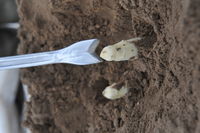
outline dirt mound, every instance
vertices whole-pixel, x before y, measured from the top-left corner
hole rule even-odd
[[[29,90],[32,96],[31,102],[27,103],[28,109],[25,124],[35,133],[122,133],[145,132],[199,132],[199,113],[200,93],[199,89],[200,83],[200,40],[199,38],[200,30],[199,26],[200,22],[200,0],[194,0],[109,0],[56,0],[52,1],[44,0],[18,0],[18,4],[21,21],[21,27],[19,34],[21,41],[19,48],[20,54],[59,49],[64,47],[77,41],[93,38],[97,38],[101,40],[101,44],[98,48],[98,54],[104,46],[135,37],[141,37],[144,39],[137,43],[139,50],[139,59],[121,62],[104,62],[99,64],[87,66],[77,66],[66,64],[60,64],[29,68],[22,71],[23,82],[29,85]],[[111,101],[104,98],[101,93],[104,88],[115,82],[127,82],[131,88],[128,94],[122,99]]]

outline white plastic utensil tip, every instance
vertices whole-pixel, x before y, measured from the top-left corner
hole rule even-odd
[[[95,54],[95,50],[97,47],[99,43],[99,40],[97,39],[89,39],[91,40],[86,40],[78,42],[73,44],[68,47],[64,48],[63,49],[54,51],[37,53],[31,54],[20,55],[16,56],[4,57],[0,58],[0,70],[7,69],[21,68],[37,66],[49,64],[61,63],[65,63],[77,65],[87,65],[94,64],[102,62],[102,60]]]

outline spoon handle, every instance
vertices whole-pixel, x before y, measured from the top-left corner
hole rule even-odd
[[[49,64],[61,63],[65,63],[77,65],[87,65],[94,64],[102,62],[102,60],[95,54],[95,50],[99,43],[99,40],[97,39],[92,39],[88,40],[80,41],[69,46],[65,48],[58,50],[54,51],[37,53],[31,54],[22,55],[6,57],[1,57],[0,60],[0,70],[7,69],[22,68],[36,66],[44,65]]]
[[[1,57],[0,60],[0,70],[6,69],[23,68],[27,67],[38,66],[42,65],[51,64],[55,63],[55,59],[58,51],[51,51],[49,52],[45,52],[29,54],[13,56],[5,57]]]
[[[6,29],[17,30],[20,26],[20,24],[18,23],[1,23],[0,25],[0,29]]]

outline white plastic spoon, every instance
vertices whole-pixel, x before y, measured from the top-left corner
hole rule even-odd
[[[89,39],[91,40],[86,40],[78,42],[73,44],[68,47],[64,48],[63,49],[54,51],[37,53],[31,54],[20,55],[16,56],[2,57],[0,59],[0,70],[6,69],[21,68],[36,66],[44,65],[49,64],[61,63],[65,63],[79,65],[85,65],[94,64],[102,62],[102,60],[95,54],[95,50],[99,43],[99,40],[97,39]]]

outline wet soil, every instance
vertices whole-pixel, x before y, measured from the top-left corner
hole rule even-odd
[[[18,50],[19,54],[31,53],[59,49],[78,41],[93,38],[99,38],[101,42],[97,50],[98,54],[105,46],[124,40],[136,37],[143,37],[142,41],[136,43],[139,50],[139,59],[120,62],[105,62],[98,64],[86,66],[78,66],[67,64],[58,64],[22,69],[22,81],[29,86],[29,91],[32,96],[31,101],[27,103],[27,115],[24,124],[30,128],[35,133],[131,133],[135,132],[144,133],[156,132],[161,133],[189,133],[200,132],[200,66],[200,0],[89,0],[17,0],[21,26],[19,32],[20,44]],[[101,93],[105,87],[114,83],[124,83],[127,82],[131,89],[128,94],[123,98],[116,100],[108,100],[103,97]]]

